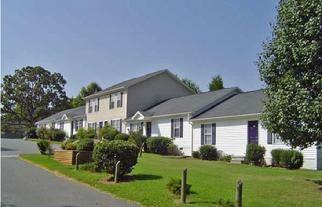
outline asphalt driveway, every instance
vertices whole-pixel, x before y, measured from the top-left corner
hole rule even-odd
[[[38,152],[35,142],[30,142],[19,139],[1,139],[1,207],[93,207],[123,207],[138,206],[138,205],[122,200],[116,199],[87,186],[58,177],[42,169],[33,166],[17,158],[18,153],[27,153]]]

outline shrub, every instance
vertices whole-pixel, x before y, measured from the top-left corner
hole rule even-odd
[[[50,135],[50,140],[57,141],[62,141],[64,140],[66,135],[64,131],[59,129],[55,129],[51,128],[49,131]]]
[[[39,150],[41,154],[46,154],[46,152],[50,152],[50,142],[47,140],[42,139],[38,141],[37,144]]]
[[[94,140],[92,139],[82,139],[78,141],[76,145],[76,149],[80,151],[93,151],[94,147]]]
[[[150,137],[148,138],[147,139],[147,145],[148,151],[153,153],[165,155],[169,153],[168,152],[167,150],[169,145],[172,144],[173,144],[173,142],[170,138],[162,137]]]
[[[95,167],[100,170],[106,170],[109,174],[114,174],[116,162],[120,160],[120,174],[119,172],[120,177],[126,174],[131,172],[133,167],[137,162],[138,152],[139,154],[139,148],[135,144],[121,140],[117,140],[109,141],[104,140],[96,144],[94,148],[93,155],[93,159],[95,163]]]
[[[247,145],[246,154],[246,162],[252,164],[257,165],[255,166],[260,166],[264,165],[265,161],[264,160],[265,150],[266,152],[265,147],[255,144],[249,144]]]
[[[230,155],[225,155],[219,158],[220,161],[231,162],[232,158],[232,156]]]
[[[61,144],[61,148],[65,150],[76,150],[76,144],[74,142],[76,141],[69,139],[65,141]]]
[[[202,160],[217,160],[217,150],[214,146],[210,145],[205,145],[201,146],[199,150],[200,152],[200,156]]]
[[[198,159],[200,159],[200,152],[198,151],[193,151],[192,153],[192,157]]]
[[[281,153],[285,150],[281,149],[275,149],[271,151],[272,159],[272,166],[278,167],[282,166],[280,165]]]
[[[96,136],[96,134],[94,130],[90,128],[86,130],[87,129],[81,128],[79,129],[78,129],[76,134],[75,135],[76,139],[94,139]]]
[[[303,155],[301,152],[294,150],[283,150],[280,155],[280,163],[282,167],[289,169],[299,169],[303,164]]]
[[[128,141],[129,139],[129,135],[128,135],[124,133],[120,133],[115,136],[115,140],[119,140]]]
[[[114,128],[110,126],[108,126],[108,125],[104,127],[99,130],[99,138],[102,139],[110,140],[114,140],[116,135],[118,134],[118,131]]]
[[[37,133],[37,128],[35,127],[31,127],[29,128],[25,131],[24,136],[27,138],[38,138],[37,134],[36,131]]]
[[[170,155],[178,156],[182,155],[182,153],[178,148],[178,146],[172,143],[168,145],[167,150],[167,154]]]
[[[141,148],[143,143],[146,143],[147,139],[147,137],[142,135],[140,132],[131,132],[130,134],[129,141],[131,141],[137,145],[137,147]],[[147,150],[145,146],[144,149],[145,150]]]
[[[216,203],[218,206],[223,207],[234,207],[235,206],[233,202],[229,200],[219,199]]]
[[[168,184],[167,185],[167,189],[172,193],[176,195],[180,195],[181,193],[181,179],[177,179],[171,178]],[[187,184],[186,187],[186,193],[189,194],[190,192],[191,185]]]
[[[41,128],[37,128],[36,133],[38,138],[45,139],[50,139],[50,136],[49,129],[48,129],[45,127],[39,127]]]

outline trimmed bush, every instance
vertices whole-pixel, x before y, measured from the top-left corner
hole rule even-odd
[[[98,168],[97,170],[94,162],[88,162],[90,163],[81,164],[79,167],[80,170],[88,171],[93,172],[99,172]]]
[[[180,195],[181,193],[181,179],[177,179],[171,178],[168,184],[167,185],[167,189],[172,193],[176,195]],[[189,194],[190,192],[191,185],[187,184],[186,187],[186,193]]]
[[[247,145],[246,154],[246,162],[250,164],[253,164],[257,166],[261,166],[265,164],[264,156],[265,154],[265,147],[255,144],[249,144]]]
[[[285,150],[281,149],[275,149],[271,151],[272,159],[272,166],[276,167],[280,167],[281,166],[280,161],[281,157],[281,153]]]
[[[74,142],[76,141],[69,139],[65,141],[61,144],[61,148],[64,150],[76,150],[76,144]]]
[[[104,127],[99,130],[99,138],[102,139],[110,140],[114,140],[116,135],[118,134],[118,131],[114,128],[110,126],[108,126],[108,125]]]
[[[35,127],[31,127],[27,129],[24,134],[24,137],[29,138],[38,138],[37,133],[37,128]]]
[[[200,159],[200,152],[198,151],[193,151],[192,153],[192,157],[198,159]]]
[[[38,138],[45,139],[50,139],[50,134],[49,129],[48,129],[45,127],[39,127],[41,128],[37,128],[36,133]]]
[[[45,153],[50,152],[50,142],[47,140],[42,139],[38,141],[37,144],[39,150],[41,154],[47,154]]]
[[[201,146],[199,150],[200,154],[200,158],[203,160],[217,160],[217,150],[214,146],[210,145],[205,145]]]
[[[147,139],[147,137],[142,135],[140,132],[131,132],[130,134],[129,141],[131,141],[137,145],[137,147],[141,148],[143,143],[146,143]],[[147,148],[145,145],[144,150],[148,150],[145,148]]]
[[[220,161],[231,162],[232,158],[232,156],[230,155],[225,155],[219,158]]]
[[[50,135],[50,140],[57,141],[62,141],[64,140],[66,135],[64,131],[59,129],[55,129],[51,128],[49,131]]]
[[[94,140],[92,139],[82,139],[78,141],[76,145],[76,149],[80,151],[93,151],[94,147]]]
[[[138,152],[139,154],[139,148],[135,144],[125,141],[121,140],[117,140],[109,141],[103,140],[95,145],[93,153],[93,159],[95,163],[95,167],[100,170],[105,170],[110,174],[114,174],[117,161],[120,161],[120,177],[124,176],[132,171],[133,167],[137,162]]]
[[[168,145],[167,150],[167,154],[170,155],[178,156],[182,155],[182,153],[178,148],[178,146],[172,143]]]
[[[289,169],[299,169],[303,164],[303,155],[301,152],[294,150],[283,150],[280,155],[280,163],[282,167]]]
[[[172,139],[165,137],[150,137],[148,138],[147,139],[147,147],[149,152],[158,154],[167,155],[168,153],[168,146],[173,143]]]
[[[78,139],[94,139],[96,136],[96,134],[94,130],[90,128],[86,130],[87,129],[81,128],[79,130],[78,128],[76,135],[75,133],[75,138]]]
[[[128,141],[129,139],[129,135],[128,134],[120,133],[115,136],[115,140],[119,140]]]

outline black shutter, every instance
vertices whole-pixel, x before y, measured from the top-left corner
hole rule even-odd
[[[90,98],[88,101],[88,113],[92,112],[90,110]]]
[[[216,145],[216,125],[214,122],[212,125],[212,145]]]
[[[119,132],[122,133],[122,119],[120,119],[120,128]]]
[[[174,121],[175,120],[171,119],[171,138],[175,137],[173,136],[174,134],[173,127],[173,123]]]
[[[201,124],[201,145],[204,145],[204,124]]]
[[[110,93],[109,100],[109,109],[113,108],[111,106],[112,101],[111,103],[111,95]]]
[[[182,139],[183,135],[183,118],[180,118],[180,136]]]
[[[97,101],[97,111],[99,111],[99,102],[100,98],[98,96]]]
[[[267,144],[272,144],[272,133],[271,132],[267,130]]]
[[[121,92],[121,96],[120,103],[121,101],[120,106],[121,107],[122,107],[123,97],[123,92]]]

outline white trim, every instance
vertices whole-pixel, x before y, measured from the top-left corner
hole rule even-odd
[[[215,117],[203,118],[191,119],[192,122],[197,121],[212,120],[224,119],[231,118],[235,118],[253,116],[257,116],[261,114],[262,113],[256,113],[252,114],[249,114],[239,115],[223,116],[219,117]]]
[[[119,87],[111,90],[105,91],[100,91],[95,94],[93,94],[83,98],[85,100],[96,98],[100,97],[101,96],[111,94],[116,92],[120,92],[124,90],[125,88],[126,90],[126,88],[122,86],[123,87]]]
[[[135,118],[137,116],[142,117],[143,120],[145,118],[143,114],[141,113],[139,112],[141,111],[137,111],[131,118],[131,120],[135,121],[133,120],[140,120]]]
[[[151,116],[151,118],[167,117],[175,116],[184,115],[191,113],[192,112],[181,112],[183,113],[169,114],[155,116]]]

